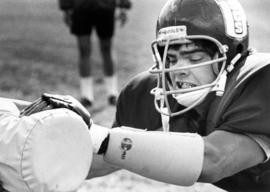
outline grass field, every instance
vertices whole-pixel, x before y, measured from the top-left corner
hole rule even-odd
[[[27,100],[31,101],[39,97],[41,93],[46,92],[64,94],[68,94],[78,97],[78,87],[77,52],[75,39],[69,33],[66,26],[63,24],[61,12],[57,8],[56,0],[0,0],[0,68],[1,72],[0,87],[0,96]],[[152,66],[152,60],[150,46],[151,41],[154,39],[156,17],[161,7],[165,0],[136,0],[132,9],[129,14],[129,22],[122,28],[117,25],[114,43],[114,53],[119,79],[119,87],[122,87],[130,77],[141,71],[145,70]],[[105,191],[115,192],[130,191],[134,192],[145,191],[154,191],[169,192],[176,191],[181,192],[185,191],[189,192],[202,191],[220,191],[211,185],[199,184],[186,188],[156,182],[133,174],[126,171],[121,171],[101,178],[97,178],[87,182],[80,190],[80,192],[94,192]],[[241,0],[246,11],[250,24],[251,45],[257,47],[258,50],[265,52],[270,50],[269,35],[270,34],[268,9],[270,6],[270,0]],[[96,99],[95,106],[92,110],[94,121],[99,124],[109,126],[112,122],[115,108],[108,106],[102,79],[101,60],[95,34],[93,36],[93,63],[95,72],[96,84]]]

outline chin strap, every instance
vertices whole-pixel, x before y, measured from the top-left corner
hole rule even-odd
[[[162,126],[162,130],[165,132],[169,132],[169,115],[165,115],[165,114],[169,114],[169,110],[168,109],[165,105],[165,99],[163,94],[162,96],[162,90],[163,89],[155,87],[157,88],[152,89],[150,93],[153,95],[154,95],[155,99],[159,101],[160,103],[160,109],[159,107],[161,118]],[[156,108],[158,108],[157,105]],[[156,103],[155,104],[156,106]]]
[[[227,67],[223,72],[221,75],[219,80],[216,86],[213,90],[216,91],[216,95],[219,96],[223,96],[227,80],[227,74],[231,72],[234,68],[235,65],[239,60],[242,56],[239,52],[231,61],[230,63]]]

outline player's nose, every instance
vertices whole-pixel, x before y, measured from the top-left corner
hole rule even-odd
[[[186,60],[182,59],[178,59],[177,64],[174,66],[173,66],[175,70],[175,72],[174,72],[176,76],[183,77],[188,76],[190,73],[190,69],[188,68],[189,64]]]

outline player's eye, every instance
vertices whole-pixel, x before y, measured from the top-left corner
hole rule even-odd
[[[169,65],[172,66],[170,65],[175,65],[177,62],[177,58],[173,56],[167,56],[167,59],[166,59]]]
[[[204,58],[203,54],[199,53],[193,53],[195,54],[190,54],[188,58],[190,62],[195,63],[197,63],[203,60]]]

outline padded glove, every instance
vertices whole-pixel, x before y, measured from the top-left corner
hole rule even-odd
[[[75,112],[76,113],[80,116],[81,116],[84,121],[88,126],[90,128],[92,124],[92,121],[90,113],[87,110],[78,100],[73,97],[69,95],[60,95],[44,93],[41,97],[25,108],[21,111],[20,116],[28,116],[34,113],[35,113],[46,110],[60,108],[66,108]]]

